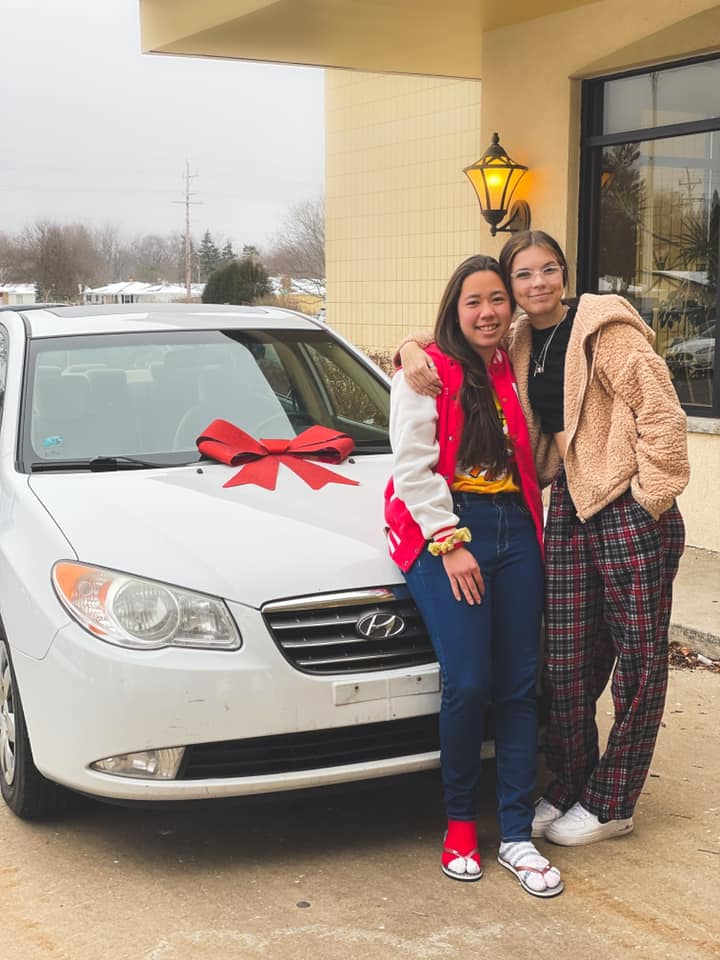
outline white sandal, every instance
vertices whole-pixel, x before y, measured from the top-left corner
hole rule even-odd
[[[551,887],[546,885],[543,890],[537,890],[530,886],[523,874],[532,873],[539,874],[545,879],[548,873],[553,870],[559,875],[559,871],[547,861],[545,866],[540,868],[522,864],[522,862],[514,866],[509,862],[498,856],[498,862],[515,875],[525,891],[534,896],[544,898],[548,898],[556,896],[563,892],[564,888],[564,884],[562,880],[555,886]]]
[[[481,879],[483,875],[482,867],[478,861],[474,859],[474,855],[479,855],[479,850],[476,848],[470,851],[466,854],[462,854],[451,848],[443,847],[443,854],[451,854],[455,857],[447,865],[441,862],[441,868],[444,874],[450,878],[462,881],[476,881]]]

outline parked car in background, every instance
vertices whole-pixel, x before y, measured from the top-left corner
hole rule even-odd
[[[714,321],[699,330],[695,336],[674,342],[666,351],[665,359],[673,375],[687,378],[708,377],[713,373],[716,343],[716,323]]]
[[[10,809],[23,818],[41,817],[63,806],[68,788],[112,801],[138,801],[221,797],[322,785],[424,769],[437,764],[438,669],[429,640],[396,566],[389,560],[384,539],[382,491],[391,468],[388,428],[389,383],[381,371],[322,322],[278,308],[201,305],[137,305],[0,311],[0,524],[0,790]],[[319,427],[350,439],[319,443],[333,462],[306,459],[307,430]],[[217,419],[244,432],[213,441],[201,453],[196,442]]]

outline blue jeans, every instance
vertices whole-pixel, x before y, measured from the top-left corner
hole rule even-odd
[[[481,768],[480,753],[488,707],[494,708],[498,804],[501,838],[506,841],[530,839],[537,760],[537,715],[536,684],[543,596],[543,571],[540,551],[532,521],[519,496],[511,494],[491,495],[456,493],[452,496],[461,526],[469,527],[473,536],[469,547],[479,564],[485,586],[483,603],[475,606],[455,600],[441,559],[424,551],[406,574],[407,584],[430,634],[440,667],[442,682],[440,718],[441,767],[448,818],[473,821],[477,815],[477,799]]]

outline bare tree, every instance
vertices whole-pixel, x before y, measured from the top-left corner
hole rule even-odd
[[[8,267],[8,257],[12,247],[10,238],[5,233],[0,233],[0,283],[10,282],[10,273]]]
[[[55,300],[76,300],[84,287],[131,279],[150,282],[165,281],[181,281],[184,275],[183,237],[177,231],[164,235],[152,233],[124,239],[117,227],[110,223],[94,228],[79,224],[59,224],[49,220],[39,220],[18,234],[0,233],[0,282],[36,283],[40,298]],[[219,255],[221,262],[235,259],[229,240]]]
[[[0,233],[0,283],[14,282],[13,270],[11,261],[14,256],[14,244],[12,239],[8,234]]]
[[[71,224],[62,228],[66,243],[68,247],[75,276],[79,286],[95,286],[104,281],[107,275],[107,268],[97,247],[96,233],[83,224]]]
[[[83,224],[69,224],[61,225],[49,220],[39,220],[28,226],[21,233],[13,236],[7,235],[0,237],[0,262],[3,280],[14,282],[36,282],[40,298],[49,300],[75,301],[79,299],[83,287],[104,281],[109,271],[98,245],[98,236]]]
[[[114,224],[108,222],[102,226],[94,229],[91,233],[96,254],[101,266],[101,275],[99,279],[99,283],[107,283],[123,278],[124,274],[122,267],[123,260],[126,256],[126,250],[118,227]]]
[[[325,204],[323,196],[312,200],[306,200],[291,207],[282,223],[280,232],[274,237],[269,251],[264,257],[264,263],[271,274],[280,274],[296,278],[304,278],[317,281],[319,287],[324,285],[325,273]]]
[[[74,224],[61,226],[49,220],[41,220],[24,232],[24,241],[34,265],[33,273],[42,299],[74,302],[79,299],[83,286],[95,283],[101,273],[101,263],[94,247],[93,237],[84,225]]]
[[[2,234],[0,238],[0,281],[21,283],[34,281],[35,260],[34,247],[29,241],[25,234],[18,235]]]
[[[174,278],[178,277],[178,253],[180,246],[180,238],[175,233],[165,237],[157,234],[148,234],[134,242],[131,247],[131,251],[134,262],[132,273],[133,279],[149,282],[154,282],[159,279]]]

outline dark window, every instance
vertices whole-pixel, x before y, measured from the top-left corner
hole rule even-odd
[[[720,60],[715,58],[583,83],[583,98],[579,281],[579,291],[618,292],[632,302],[654,331],[656,351],[666,359],[679,397],[688,413],[704,416],[720,416],[720,342],[717,335],[720,247]]]

